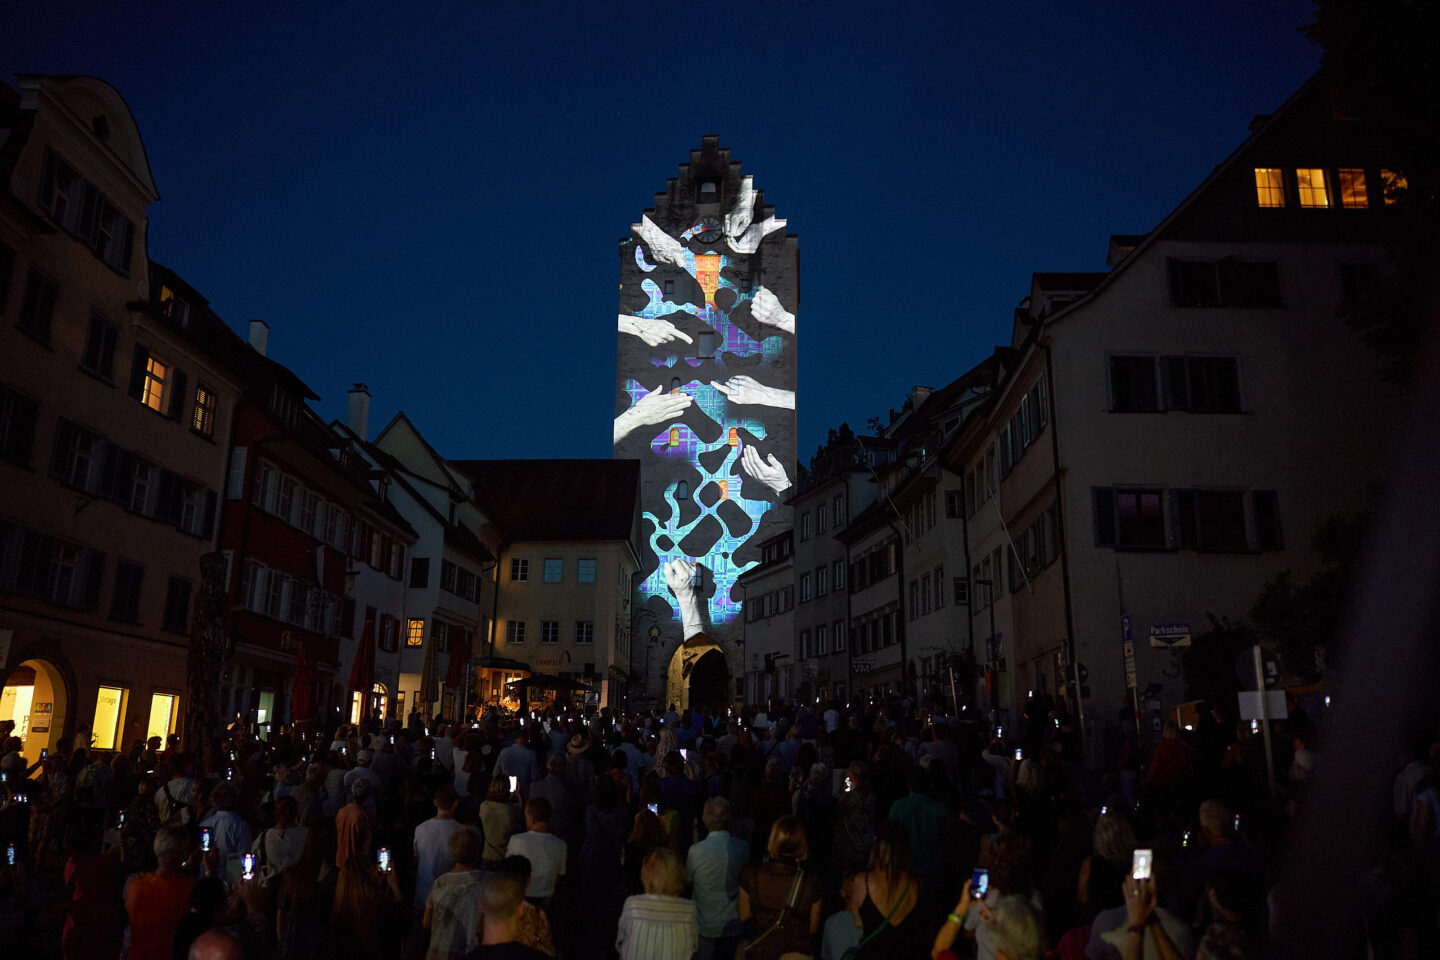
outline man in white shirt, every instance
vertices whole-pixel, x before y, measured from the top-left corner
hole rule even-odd
[[[565,841],[549,833],[549,821],[552,811],[549,801],[540,796],[527,801],[524,811],[527,831],[510,837],[506,850],[507,856],[518,855],[526,857],[531,862],[531,881],[526,893],[526,898],[548,912],[551,901],[555,894],[559,878],[565,874],[568,848]]]
[[[416,867],[416,886],[414,902],[417,907],[423,907],[436,878],[455,866],[449,850],[451,836],[463,827],[455,820],[454,813],[458,799],[453,787],[442,785],[436,789],[433,801],[436,813],[435,817],[421,823],[415,828],[413,843]]]
[[[451,730],[448,724],[441,724],[437,730],[433,742],[435,753],[435,762],[448,773],[454,773],[454,758],[453,754],[454,742],[450,734]]]
[[[513,744],[501,751],[496,761],[494,774],[498,776],[514,776],[517,780],[516,790],[522,798],[528,799],[530,784],[542,776],[535,754],[529,747],[529,735],[521,730]]]
[[[840,716],[837,706],[837,702],[832,700],[823,714],[823,722],[826,733],[833,733],[838,730],[840,722]]]

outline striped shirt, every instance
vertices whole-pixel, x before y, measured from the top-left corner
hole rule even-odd
[[[627,897],[620,920],[616,944],[621,960],[689,960],[699,947],[699,931],[697,911],[694,902],[682,897],[650,894]]]

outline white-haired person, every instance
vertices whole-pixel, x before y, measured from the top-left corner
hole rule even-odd
[[[930,955],[933,960],[958,960],[958,954],[951,948],[965,925],[970,911],[977,911],[981,921],[987,927],[996,960],[1040,960],[1043,943],[1040,921],[1024,898],[1014,895],[1001,897],[991,909],[984,901],[971,899],[971,881],[967,880],[958,903],[936,936]]]

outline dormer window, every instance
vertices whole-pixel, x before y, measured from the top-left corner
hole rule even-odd
[[[698,199],[698,203],[717,203],[719,199],[719,195],[718,184],[714,181],[704,181],[699,184]]]
[[[190,306],[187,301],[177,295],[170,287],[162,285],[160,292],[160,307],[163,314],[174,321],[183,328],[188,328]]]

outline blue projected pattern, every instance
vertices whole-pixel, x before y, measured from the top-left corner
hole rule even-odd
[[[737,561],[735,556],[758,529],[775,496],[791,486],[782,463],[772,454],[763,457],[755,446],[771,434],[759,416],[765,406],[794,410],[794,393],[760,383],[766,368],[777,364],[784,354],[785,340],[780,334],[755,339],[731,319],[746,304],[752,321],[793,334],[794,316],[779,308],[777,299],[762,286],[744,290],[733,278],[764,236],[786,223],[771,217],[762,224],[752,224],[748,215],[726,220],[745,233],[721,240],[741,255],[722,254],[709,243],[691,250],[698,233],[715,230],[715,221],[702,221],[674,239],[645,217],[637,227],[634,260],[641,273],[652,274],[662,263],[678,267],[696,281],[704,295],[704,303],[669,300],[663,287],[648,275],[639,282],[646,306],[619,317],[621,331],[640,337],[657,352],[649,361],[657,371],[714,364],[720,370],[720,380],[668,378],[658,388],[627,377],[623,387],[631,406],[616,419],[615,443],[636,429],[660,427],[650,440],[649,456],[684,467],[663,491],[664,504],[644,503],[641,527],[658,562],[640,585],[640,603],[658,597],[683,616],[686,603],[699,603],[666,576],[673,561],[691,561],[706,570],[715,587],[701,616],[715,626],[739,617],[742,605],[731,595],[737,579],[759,560]],[[698,342],[666,318],[686,313],[708,329]],[[728,378],[728,358],[757,358],[744,368],[747,374]],[[693,426],[682,419],[692,405],[700,415]],[[692,629],[690,616],[685,616],[687,641]]]

